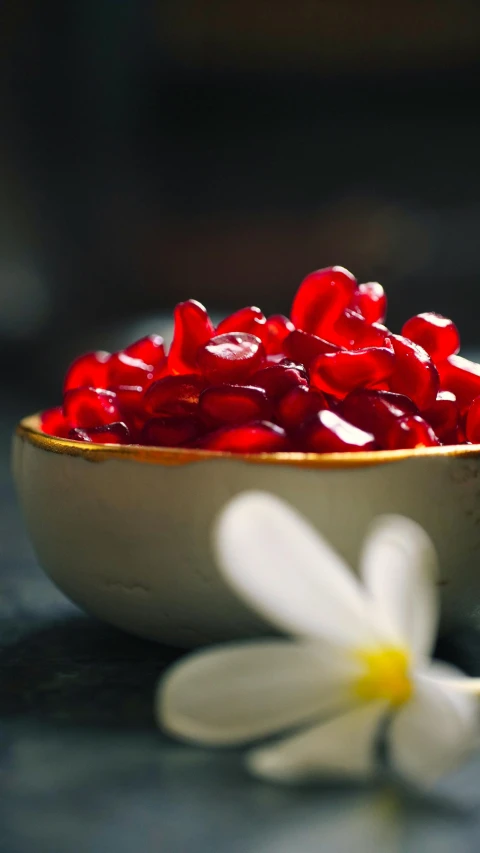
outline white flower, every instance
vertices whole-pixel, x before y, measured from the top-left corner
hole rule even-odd
[[[388,721],[389,756],[398,770],[416,784],[430,784],[458,763],[474,747],[478,733],[477,700],[478,680],[470,679],[453,666],[430,660],[437,629],[439,606],[435,581],[437,567],[435,550],[425,531],[414,522],[401,516],[380,516],[367,535],[360,561],[361,583],[337,553],[304,519],[280,500],[268,494],[253,492],[237,496],[220,515],[214,536],[218,562],[228,582],[245,601],[280,630],[294,635],[294,639],[256,640],[197,652],[177,663],[160,683],[157,699],[157,718],[174,735],[209,745],[237,745],[293,730],[275,742],[249,750],[247,764],[255,774],[277,781],[298,781],[330,773],[352,776],[370,775],[375,766],[375,745],[381,722]]]

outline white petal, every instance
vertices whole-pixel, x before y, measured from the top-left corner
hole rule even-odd
[[[352,663],[346,655],[326,653],[325,649],[308,643],[277,640],[252,642],[198,652],[183,659],[171,668],[159,684],[156,701],[156,711],[158,722],[175,735],[207,744],[237,744],[275,733],[345,707],[352,701],[349,689]]]
[[[214,533],[214,544],[220,567],[229,583],[249,604],[280,629],[298,635],[324,638],[347,645],[367,645],[375,641],[369,606],[363,589],[347,565],[322,537],[296,511],[274,496],[260,492],[246,492],[233,499],[219,516]]]
[[[272,746],[255,749],[248,754],[247,761],[250,770],[256,775],[280,782],[300,782],[332,775],[336,777],[361,778],[371,775],[375,767],[375,755],[376,737],[380,721],[386,710],[386,704],[382,702],[370,702],[357,707],[324,723],[309,728]]]
[[[417,659],[428,656],[435,642],[439,613],[438,591],[436,586],[437,572],[437,558],[433,544],[423,528],[411,520],[401,516],[380,516],[373,524],[365,541],[361,558],[361,573],[367,589],[383,616],[392,641],[407,646]]]
[[[411,700],[399,710],[392,722],[390,731],[391,755],[394,764],[401,773],[412,781],[423,786],[431,785],[443,775],[456,767],[475,746],[478,735],[478,707],[476,698],[458,692],[449,684],[446,667],[433,664],[424,674],[419,674],[414,678],[415,692]],[[449,671],[453,673],[453,668],[448,667]],[[437,679],[438,672],[442,680]]]
[[[453,665],[441,661],[433,660],[423,674],[425,678],[433,678],[436,683],[446,683],[448,687],[459,692],[473,695],[480,696],[480,678],[470,677]]]

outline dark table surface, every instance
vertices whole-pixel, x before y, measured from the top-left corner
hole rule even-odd
[[[276,787],[248,778],[237,751],[209,751],[174,743],[155,729],[152,711],[153,688],[160,673],[180,652],[133,638],[82,614],[46,578],[35,560],[17,507],[9,471],[9,435],[18,415],[33,407],[18,403],[3,413],[0,428],[0,853],[139,853],[213,853],[310,853],[418,851],[422,853],[476,853],[480,848],[480,755],[447,780],[434,793],[424,797],[383,780],[367,788],[327,785],[300,791]],[[458,634],[444,642],[442,651],[472,673],[480,673],[480,642],[475,636]]]

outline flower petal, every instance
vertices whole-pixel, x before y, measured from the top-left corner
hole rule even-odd
[[[314,644],[277,640],[251,642],[198,652],[183,659],[171,668],[160,682],[156,700],[156,712],[158,721],[174,735],[208,744],[235,744],[253,740],[308,721],[320,715],[345,708],[352,700],[349,684],[351,663],[349,658],[339,652],[334,654]]]
[[[220,514],[214,533],[214,542],[219,564],[228,582],[257,611],[282,630],[299,635],[325,638],[333,642],[349,645],[368,645],[375,640],[369,604],[361,586],[347,565],[314,528],[294,510],[278,498],[263,492],[246,492],[234,498]]]
[[[376,737],[381,719],[386,711],[386,703],[378,701],[364,704],[330,720],[310,728],[271,746],[254,749],[247,756],[248,767],[254,774],[279,782],[300,782],[328,776],[356,778],[370,776],[375,767],[375,753]]]
[[[437,558],[433,544],[423,528],[410,519],[400,516],[380,516],[373,524],[365,541],[361,558],[361,574],[367,588],[384,619],[392,641],[407,646],[417,658],[429,655],[435,642],[439,615],[438,591],[435,583],[437,576]]]
[[[448,681],[447,669],[445,665],[432,664],[426,671],[415,676],[415,693],[410,702],[400,709],[392,722],[390,732],[391,755],[395,765],[405,777],[422,786],[430,785],[461,762],[475,746],[478,735],[478,706],[475,697],[459,693]],[[447,667],[453,677],[455,668]]]

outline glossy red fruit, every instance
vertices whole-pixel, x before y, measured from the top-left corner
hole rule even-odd
[[[257,387],[223,384],[225,385],[212,386],[204,390],[200,396],[199,409],[200,414],[205,422],[212,425],[239,424],[251,421],[266,420],[271,414],[271,405],[264,390]]]
[[[257,336],[265,344],[268,337],[268,331],[266,323],[266,317],[258,307],[252,306],[243,308],[229,316],[220,322],[215,333],[217,335],[239,332],[243,332]]]
[[[142,360],[145,364],[150,364],[157,367],[166,361],[166,357],[164,347],[164,341],[162,337],[156,334],[152,334],[142,338],[125,348],[124,353],[131,358]]]
[[[352,309],[362,315],[368,323],[383,323],[386,315],[387,307],[387,299],[383,286],[377,282],[367,282],[359,285],[355,291],[350,306]]]
[[[329,334],[334,323],[350,303],[357,286],[357,282],[354,276],[344,268],[337,265],[312,272],[302,281],[294,299],[291,312],[291,319],[297,329],[312,333],[329,340]]]
[[[432,406],[421,413],[422,417],[428,422],[433,429],[436,435],[443,444],[455,444],[459,442],[458,433],[460,422],[460,410],[455,395],[448,391],[442,391],[437,394],[436,400]]]
[[[326,396],[319,392],[313,390],[304,385],[299,385],[292,388],[285,394],[281,398],[278,402],[276,408],[276,418],[281,426],[288,431],[294,430],[301,426],[304,422],[323,409],[328,409],[329,405]]]
[[[298,430],[296,438],[299,443],[299,449],[309,452],[325,453],[338,452],[357,452],[375,449],[376,445],[373,435],[358,428],[349,423],[333,411],[324,410],[319,412]]]
[[[71,428],[64,416],[62,407],[56,407],[43,412],[41,416],[41,428],[44,433],[57,437],[64,438],[68,437],[69,432]]]
[[[63,409],[64,417],[72,427],[98,427],[121,420],[115,393],[107,390],[82,387],[68,391],[64,397]]]
[[[244,424],[239,426],[221,429],[211,433],[200,440],[195,446],[205,449],[241,453],[279,452],[289,450],[290,446],[286,433],[282,428],[268,421],[258,421]]]
[[[310,377],[311,385],[316,389],[323,392],[330,393],[338,397],[343,397],[351,391],[357,388],[364,388],[379,382],[389,376],[394,368],[395,358],[393,348],[389,346],[354,350],[346,350],[331,354],[320,355],[312,364],[310,370]]]
[[[354,349],[370,347],[385,346],[385,340],[390,333],[386,327],[378,323],[371,324],[360,314],[352,310],[346,309],[336,322],[331,332],[331,340],[338,345],[350,349]]]
[[[292,321],[280,313],[267,318],[266,323],[266,338],[263,339],[267,355],[274,355],[284,353],[284,342],[287,336],[296,329]]]
[[[70,431],[69,438],[79,441],[103,444],[129,444],[131,438],[129,430],[126,424],[122,422],[116,422],[104,426],[93,428],[75,428]]]
[[[473,400],[468,410],[465,421],[465,429],[466,439],[473,444],[480,444],[480,396]]]
[[[428,312],[420,314],[409,319],[402,328],[402,335],[420,345],[430,355],[434,362],[443,361],[451,355],[458,353],[460,346],[460,336],[457,328],[451,320],[435,313]]]
[[[215,335],[215,331],[207,312],[204,306],[195,300],[189,300],[176,305],[174,311],[174,334],[168,357],[168,366],[171,374],[189,374],[199,372],[197,362],[197,355],[199,348]]]
[[[128,386],[122,385],[113,387],[110,389],[116,396],[117,405],[122,415],[140,415],[143,409],[143,397],[144,393],[141,386]]]
[[[241,384],[260,368],[265,357],[265,351],[262,343],[258,337],[245,333],[229,333],[214,337],[198,350],[197,363],[204,376],[212,383],[221,384],[225,382],[235,384]]]
[[[273,401],[277,400],[293,387],[307,385],[308,381],[302,366],[297,365],[292,362],[287,362],[287,364],[281,364],[268,366],[261,369],[252,375],[248,381],[252,385],[264,389],[269,399]]]
[[[140,444],[151,445],[161,447],[180,447],[197,438],[202,433],[202,427],[201,423],[197,418],[189,416],[165,416],[163,417],[155,417],[147,421],[143,428],[140,437]]]
[[[121,351],[112,355],[108,365],[108,388],[121,385],[132,386],[138,386],[144,388],[148,386],[154,377],[154,365],[145,363],[142,359],[133,358],[125,353],[125,352]]]
[[[103,388],[107,387],[107,378],[108,364],[111,357],[109,352],[102,351],[88,353],[77,358],[68,369],[65,379],[64,386],[64,392],[81,387],[88,387]]]
[[[351,393],[339,404],[338,412],[345,420],[363,430],[373,434],[379,447],[385,447],[388,433],[394,422],[408,414],[416,414],[418,410],[414,403],[407,396],[383,391],[375,391],[359,390]]]
[[[200,396],[206,385],[206,381],[199,375],[195,374],[185,375],[168,376],[153,383],[148,389],[144,397],[144,407],[146,412],[153,414],[162,414],[182,416],[194,413],[198,407]]]
[[[299,330],[294,330],[285,338],[284,345],[286,355],[290,357],[295,363],[302,364],[308,369],[316,357],[322,354],[338,352],[339,347],[315,335]]]
[[[458,403],[461,410],[465,409],[476,397],[480,395],[480,365],[470,361],[458,355],[452,355],[438,365],[440,375],[441,389],[448,390],[455,394]]]
[[[428,409],[435,401],[439,388],[439,376],[436,368],[427,352],[421,347],[404,337],[391,334],[390,339],[395,351],[395,367],[388,380],[390,390],[410,397],[420,410]]]
[[[388,433],[385,445],[385,449],[412,449],[422,447],[438,446],[440,442],[431,426],[419,415],[407,415],[395,421]]]

